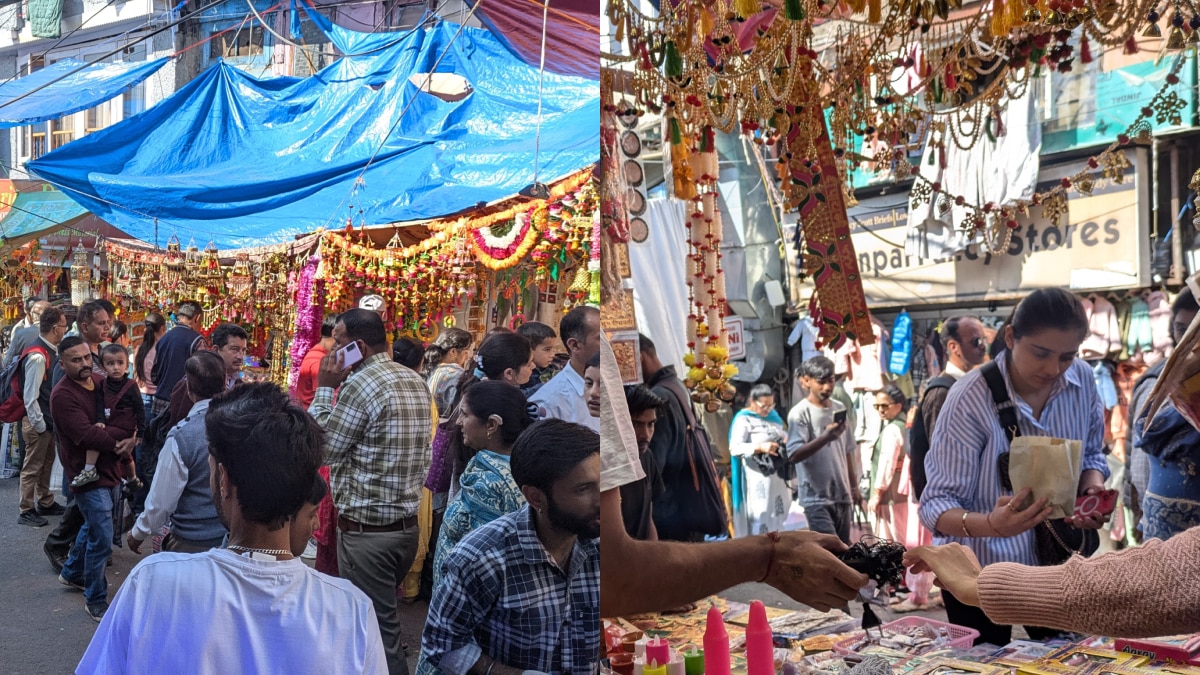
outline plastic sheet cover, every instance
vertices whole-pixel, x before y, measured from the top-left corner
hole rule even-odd
[[[451,215],[490,201],[511,197],[533,182],[539,71],[523,63],[487,30],[466,28],[452,41],[459,25],[447,23],[400,33],[364,34],[341,28],[312,13],[340,50],[348,55],[310,78],[258,78],[219,62],[167,99],[137,116],[68,144],[27,165],[32,172],[59,187],[96,214],[132,236],[149,242],[175,235],[228,248],[280,243],[302,233],[354,224],[376,225]],[[594,80],[545,73],[538,180],[547,183],[599,161],[599,86]],[[444,52],[436,72],[458,74],[473,88],[463,100],[449,102],[419,89],[409,77],[429,72]]]
[[[29,75],[0,85],[0,129],[27,125],[54,119],[91,108],[122,93],[146,79],[162,67],[168,59],[162,58],[151,61],[123,63],[102,63],[91,65],[72,59],[62,60]]]

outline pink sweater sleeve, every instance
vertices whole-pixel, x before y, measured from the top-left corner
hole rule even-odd
[[[1089,559],[1075,558],[1058,567],[1031,567],[1008,563],[985,567],[978,580],[982,608],[993,622],[1009,625],[1031,625],[1113,637],[1139,638],[1200,632],[1200,530],[1198,526],[1164,542],[1153,540],[1141,547]]]

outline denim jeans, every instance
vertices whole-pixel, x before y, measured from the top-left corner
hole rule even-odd
[[[107,601],[106,565],[112,549],[113,529],[113,492],[111,488],[99,487],[76,494],[76,505],[84,516],[84,525],[80,530],[62,571],[64,578],[85,586],[85,599],[89,605]]]

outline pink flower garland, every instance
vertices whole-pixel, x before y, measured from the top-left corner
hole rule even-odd
[[[315,277],[320,260],[319,256],[312,256],[301,270],[295,291],[296,312],[294,337],[290,350],[289,395],[295,397],[299,378],[301,365],[305,355],[320,339],[320,331],[324,315],[323,298],[323,282],[316,281]]]

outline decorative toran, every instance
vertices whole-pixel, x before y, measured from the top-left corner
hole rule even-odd
[[[580,302],[587,302],[593,274],[584,260],[590,251],[598,205],[590,168],[553,185],[548,200],[525,200],[492,213],[426,223],[431,235],[413,246],[401,247],[397,236],[383,248],[375,247],[364,229],[323,233],[316,279],[325,283],[325,306],[333,311],[343,309],[357,294],[376,293],[389,300],[388,329],[426,341],[435,338],[439,325],[453,325],[453,312],[478,294],[481,281],[494,280],[503,272],[512,283],[524,278],[543,289],[558,281],[563,271],[574,266],[583,280]]]
[[[1001,115],[1007,101],[1021,96],[1043,68],[1066,72],[1092,61],[1092,44],[1137,53],[1137,30],[1150,39],[1160,37],[1159,20],[1170,13],[1164,52],[1200,43],[1200,17],[1192,0],[997,0],[956,17],[961,0],[905,0],[884,5],[880,0],[720,0],[663,2],[661,16],[647,16],[630,0],[608,0],[607,11],[619,42],[627,43],[627,55],[602,54],[608,64],[632,63],[637,67],[625,80],[634,100],[611,106],[612,115],[636,117],[650,110],[667,118],[675,195],[688,201],[695,196],[697,179],[688,152],[710,128],[742,132],[757,144],[777,148],[785,194],[813,190],[803,184],[803,174],[819,175],[825,199],[840,191],[848,207],[855,203],[846,174],[865,165],[912,175],[916,198],[939,199],[938,210],[961,205],[971,214],[961,226],[972,237],[984,237],[993,248],[1005,246],[1019,216],[1038,205],[1051,220],[1065,215],[1068,193],[1089,194],[1100,180],[1120,182],[1129,163],[1122,148],[1151,140],[1149,119],[1178,125],[1184,103],[1171,88],[1178,84],[1179,58],[1164,86],[1119,139],[1089,160],[1085,169],[1026,201],[1009,204],[972,204],[922,176],[920,166],[909,167],[909,154],[926,144],[969,150],[983,138],[1002,134]],[[836,343],[851,336],[869,342],[873,334],[855,323],[864,304],[848,230],[814,232],[812,217],[802,216],[796,243],[803,272],[813,276],[818,298],[815,317],[825,342]],[[797,110],[812,114],[813,129],[787,134]],[[855,136],[874,149],[874,157],[852,151]],[[815,144],[826,137],[835,161],[829,161]],[[819,133],[825,125],[824,110],[830,110],[828,134]],[[802,200],[790,198],[787,204],[796,209]]]

